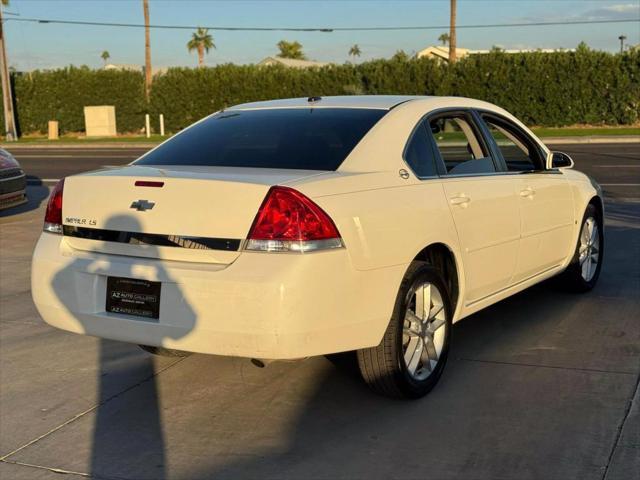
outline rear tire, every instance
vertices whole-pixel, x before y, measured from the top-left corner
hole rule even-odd
[[[561,288],[573,292],[583,293],[591,290],[595,285],[599,277],[603,260],[604,246],[604,237],[602,216],[598,210],[593,204],[589,204],[585,211],[582,221],[579,235],[572,260],[566,270],[557,277],[556,284]]]
[[[419,398],[425,395],[435,386],[443,372],[448,355],[451,331],[451,323],[452,311],[450,299],[442,274],[432,266],[424,262],[412,262],[400,286],[391,320],[381,342],[378,346],[357,351],[358,364],[363,379],[372,390],[384,396],[404,398]]]
[[[144,345],[138,345],[141,349],[149,353],[159,356],[168,357],[181,358],[188,357],[192,353],[183,351],[164,348],[165,347],[160,347]]]

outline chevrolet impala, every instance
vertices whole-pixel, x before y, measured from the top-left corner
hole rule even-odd
[[[191,352],[251,358],[258,364],[355,350],[363,379],[376,393],[415,399],[430,391],[442,374],[450,347],[452,324],[488,306],[553,276],[565,288],[584,293],[596,284],[603,261],[603,198],[598,184],[573,168],[573,160],[562,152],[551,152],[525,125],[503,109],[485,102],[457,97],[351,96],[302,98],[243,104],[225,109],[195,123],[129,165],[69,176],[53,188],[32,263],[32,295],[45,322],[67,331],[138,344],[159,355]]]

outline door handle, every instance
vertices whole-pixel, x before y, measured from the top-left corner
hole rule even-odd
[[[535,194],[535,190],[534,189],[530,187],[526,187],[526,188],[520,191],[520,196],[523,197],[531,197]]]
[[[459,205],[463,207],[466,207],[469,202],[471,202],[471,198],[463,194],[459,194],[450,198],[450,201],[451,205]]]

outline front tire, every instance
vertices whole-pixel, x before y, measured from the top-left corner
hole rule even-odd
[[[565,271],[558,278],[560,286],[570,291],[577,292],[587,292],[595,286],[599,277],[603,261],[604,245],[604,235],[602,215],[593,204],[589,204],[586,209],[582,221],[580,232],[572,261]]]
[[[419,398],[425,395],[435,386],[443,372],[448,355],[451,331],[452,308],[448,291],[441,273],[431,265],[423,262],[414,262],[410,266],[400,286],[391,320],[380,344],[376,347],[358,350],[357,355],[361,375],[369,387],[375,392],[386,396],[404,398]]]

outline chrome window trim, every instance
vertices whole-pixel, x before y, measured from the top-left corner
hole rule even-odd
[[[493,176],[512,176],[537,174],[552,175],[561,175],[564,173],[556,168],[551,170],[532,170],[528,171],[496,172],[483,173],[469,174],[454,174],[437,177],[441,179],[454,178],[474,177]]]
[[[441,173],[441,158],[439,162],[439,152],[434,144],[432,136],[427,135],[434,151],[434,159],[436,162],[436,169],[440,172],[435,176],[428,176],[424,177],[418,176],[407,162],[405,158],[406,151],[416,129],[421,125],[428,121],[430,117],[445,113],[465,112],[471,116],[474,121],[474,127],[478,129],[485,147],[492,153],[492,158],[495,166],[496,159],[493,156],[492,147],[485,137],[485,133],[482,124],[475,125],[477,122],[473,113],[480,115],[482,113],[492,114],[513,124],[509,119],[500,114],[487,109],[468,107],[443,107],[428,112],[422,116],[413,128],[405,143],[402,154],[402,161],[413,175],[420,180],[446,179],[488,177],[538,174],[553,175],[565,175],[560,169],[546,168],[542,170],[510,171],[506,170],[506,165],[504,165],[504,170],[497,170],[494,172],[489,172],[466,174],[453,174]],[[522,131],[537,147],[541,155],[545,152],[539,141]],[[520,131],[522,130],[516,125],[513,125]]]

